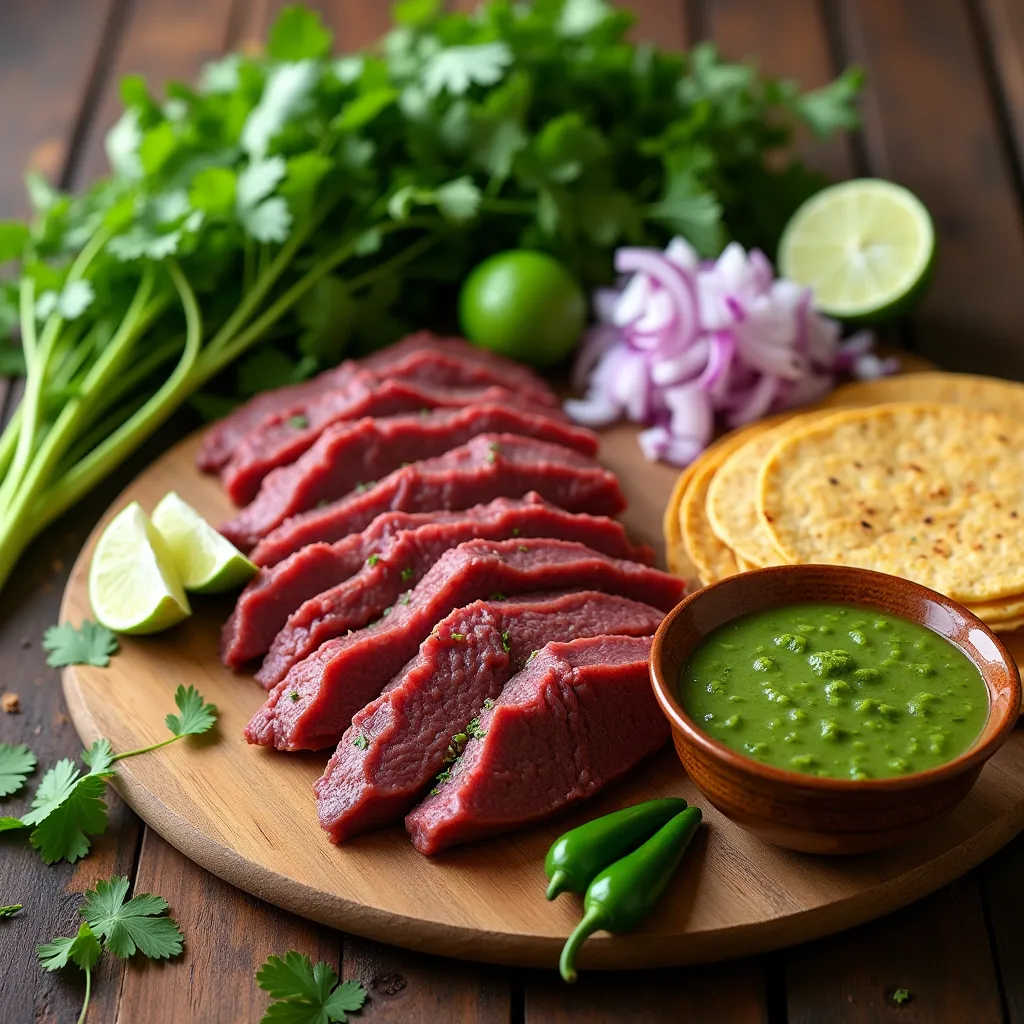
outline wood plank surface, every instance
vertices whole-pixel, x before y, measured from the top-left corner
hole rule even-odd
[[[166,963],[138,959],[125,974],[117,1019],[118,1024],[137,1024],[140,1020],[185,1024],[192,1022],[247,1022],[259,1020],[269,999],[255,984],[255,974],[268,956],[294,949],[309,956],[313,963],[324,961],[337,971],[341,961],[341,935],[272,907],[232,887],[188,860],[151,830],[146,829],[133,893],[152,892],[164,896],[186,939],[182,957]]]
[[[946,368],[1008,376],[1024,377],[1021,330],[1024,319],[1024,291],[1008,283],[1024,279],[1024,229],[1008,156],[1004,148],[971,18],[964,0],[895,3],[890,0],[842,0],[840,7],[844,52],[868,69],[864,103],[864,138],[871,172],[909,186],[924,202],[935,219],[939,240],[933,285],[913,321],[919,351]]]
[[[901,1024],[930,1024],[934,1022],[966,1022],[973,1024],[997,1024],[1002,1018],[1000,995],[974,877],[954,884],[907,909],[850,932],[814,943],[787,958],[785,980],[788,1008],[788,1024],[865,1024],[876,1021],[897,1021]],[[911,994],[906,1004],[895,1003],[891,995],[901,987]]]

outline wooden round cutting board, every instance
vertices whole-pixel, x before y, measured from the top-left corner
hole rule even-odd
[[[105,735],[117,752],[166,738],[165,720],[178,684],[192,684],[221,710],[215,733],[119,763],[119,790],[142,818],[188,857],[237,886],[303,916],[384,942],[433,953],[510,964],[553,966],[565,937],[579,918],[580,902],[575,896],[544,901],[543,857],[551,841],[567,828],[623,805],[656,796],[680,795],[703,807],[707,827],[702,829],[657,911],[637,932],[624,936],[597,935],[583,947],[582,967],[627,968],[724,959],[797,943],[867,921],[941,887],[990,855],[1024,827],[1024,735],[1019,731],[988,764],[970,795],[951,817],[915,843],[881,854],[847,858],[811,857],[767,846],[727,820],[701,798],[668,748],[586,805],[545,825],[427,859],[414,850],[400,826],[332,847],[318,826],[311,787],[328,754],[278,754],[246,743],[240,732],[265,695],[250,679],[223,669],[217,657],[218,630],[230,611],[231,599],[195,599],[192,619],[156,638],[124,638],[108,669],[77,666],[64,670],[64,690],[76,728],[86,743]],[[171,450],[124,491],[83,550],[68,583],[61,616],[76,623],[88,615],[87,568],[98,532],[115,512],[135,498],[148,510],[171,488],[216,524],[232,512],[218,482],[194,470],[197,435]],[[605,433],[601,460],[618,474],[632,505],[623,518],[633,537],[661,548],[661,516],[677,476],[673,469],[646,463],[636,445],[635,430],[622,426]],[[1024,634],[1017,634],[1015,655],[1024,658]]]

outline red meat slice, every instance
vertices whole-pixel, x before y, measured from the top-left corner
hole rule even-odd
[[[291,463],[312,447],[325,428],[335,423],[354,421],[368,416],[383,417],[438,408],[460,408],[468,405],[493,403],[562,419],[564,415],[557,409],[538,404],[527,394],[494,384],[481,387],[454,386],[420,380],[382,379],[376,374],[361,372],[350,379],[343,388],[325,393],[307,406],[305,413],[288,419],[275,417],[256,428],[244,437],[221,472],[221,483],[237,506],[253,501],[265,476],[274,469]],[[418,358],[424,358],[430,353],[424,352]]]
[[[594,793],[661,747],[670,731],[653,695],[648,675],[650,640],[625,637],[597,637],[547,645],[504,689],[492,709],[483,712],[474,731],[447,781],[440,781],[428,797],[406,817],[406,827],[417,850],[433,855],[448,847],[502,833],[549,816]]]
[[[434,409],[421,414],[367,419],[330,425],[312,447],[293,463],[271,471],[263,480],[256,498],[233,519],[222,526],[220,531],[236,545],[246,551],[287,518],[347,494],[359,484],[378,479],[407,463],[438,456],[482,433],[506,433],[553,442],[594,457],[599,443],[592,431],[573,427],[562,421],[505,406],[491,405],[471,405],[453,409]]]
[[[533,490],[552,503],[571,511],[614,516],[626,506],[615,476],[589,459],[561,446],[511,435],[480,435],[436,458],[421,461],[396,470],[371,487],[353,493],[322,508],[311,510],[287,520],[258,544],[249,557],[259,566],[273,565],[304,546],[320,541],[335,541],[364,529],[375,517],[388,510],[425,511],[441,508],[462,509],[503,496],[518,496]]]
[[[412,656],[435,624],[455,608],[499,592],[507,595],[576,588],[594,589],[633,598],[667,611],[681,596],[683,582],[665,573],[633,562],[613,559],[572,542],[542,539],[515,540],[496,542],[474,540],[447,551],[414,589],[408,604],[398,604],[387,618],[368,628],[327,642],[317,652],[296,665],[274,689],[245,730],[249,742],[291,750],[334,747],[355,713],[373,699]]]
[[[544,510],[556,508],[531,491],[523,499],[503,498],[465,510],[414,513],[388,512],[376,517],[365,530],[332,544],[322,543],[310,544],[274,566],[262,569],[241,594],[222,632],[221,655],[224,665],[239,670],[250,660],[266,653],[274,637],[285,625],[290,613],[310,599],[356,575],[371,555],[384,551],[398,532],[428,525],[457,525],[460,530],[479,521],[478,537],[492,528],[492,519],[504,520],[512,511],[537,506]],[[651,564],[654,552],[646,545],[632,546],[620,524],[607,518],[576,514],[574,522],[592,524],[594,535],[607,530],[605,543],[583,532],[571,538],[610,555]],[[524,529],[512,525],[508,535]],[[547,521],[541,516],[536,529]]]
[[[204,437],[197,461],[200,469],[207,472],[217,472],[230,458],[235,448],[248,433],[270,418],[286,419],[305,413],[309,404],[321,395],[344,386],[353,375],[361,370],[378,372],[380,379],[418,379],[428,368],[418,357],[424,350],[450,357],[448,362],[457,361],[492,370],[496,381],[518,389],[527,389],[547,404],[557,405],[556,398],[544,382],[531,371],[521,365],[474,346],[461,338],[441,338],[428,331],[420,331],[359,361],[348,360],[311,380],[259,394],[229,415],[211,426]]]
[[[446,616],[422,644],[417,655],[379,697],[355,715],[321,779],[315,785],[320,822],[335,843],[399,819],[419,800],[436,775],[460,752],[468,735],[478,735],[475,719],[499,695],[508,679],[548,642],[614,634],[645,637],[653,633],[664,615],[659,610],[624,598],[588,591],[563,596],[473,603]],[[646,644],[638,644],[634,654],[646,651]]]
[[[522,503],[507,499],[499,499],[483,507],[490,512],[459,521],[426,525],[397,534],[371,558],[358,574],[312,597],[293,612],[271,645],[256,679],[267,690],[281,680],[293,665],[314,652],[322,643],[375,620],[411,590],[445,551],[474,538],[500,540],[515,537],[542,537],[574,541],[612,557],[636,560],[637,550],[629,542],[620,523],[609,518],[570,513],[546,503]]]

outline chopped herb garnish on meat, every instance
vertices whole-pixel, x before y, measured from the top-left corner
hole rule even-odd
[[[491,443],[489,446],[489,450],[487,458],[487,463],[492,465],[496,462],[496,457],[500,450],[498,443]]]
[[[380,560],[380,556],[376,553],[372,553],[366,560],[367,566],[372,567],[376,566]]]
[[[393,606],[388,606],[383,610],[381,618],[386,618],[391,614],[393,610]]]
[[[413,569],[410,567],[406,567],[401,570],[400,574],[402,581],[408,581],[413,575]]]
[[[317,502],[315,508],[320,509],[326,507],[330,502],[326,499],[322,499]]]
[[[399,603],[403,605],[408,605],[411,600],[411,590],[407,590],[400,599]]]
[[[518,546],[518,551],[524,553],[529,551],[529,550],[528,546],[522,544]]]
[[[483,739],[486,735],[486,731],[481,728],[479,717],[474,717],[469,723],[466,728],[466,732],[472,739]]]
[[[368,738],[360,732],[353,741],[353,745],[358,749],[365,750],[368,748]]]
[[[491,710],[495,705],[495,700],[489,698],[484,701],[483,706],[483,710]]]
[[[502,633],[502,646],[505,653],[509,653],[511,648],[510,647],[510,636],[508,631]]]
[[[518,527],[514,527],[511,532],[513,537],[517,537],[520,536],[521,531]]]
[[[363,494],[376,485],[376,481],[359,482],[354,489],[355,493],[359,494]]]
[[[289,695],[291,701],[296,702],[300,699],[300,694],[296,691],[292,691]]]
[[[490,597],[490,601],[502,601],[506,599],[506,595],[500,592],[494,592]]]
[[[287,421],[287,424],[294,429],[306,429],[309,425],[308,418],[304,415],[299,414],[291,416]]]
[[[539,654],[539,650],[534,650],[532,651],[527,660],[527,664],[535,658]]]
[[[465,634],[457,632],[452,632],[450,635],[450,639],[454,641],[460,642],[465,640]]]

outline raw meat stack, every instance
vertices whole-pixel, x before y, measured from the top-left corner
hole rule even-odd
[[[221,529],[261,567],[223,629],[223,663],[238,671],[262,657],[256,678],[270,693],[246,729],[248,741],[286,751],[337,748],[316,788],[320,822],[335,842],[403,818],[417,848],[429,854],[551,815],[626,772],[665,741],[668,731],[647,683],[647,657],[653,630],[682,594],[682,582],[651,567],[650,549],[633,546],[614,516],[626,505],[615,476],[596,463],[597,437],[568,423],[551,388],[528,369],[457,340],[420,333],[359,362],[347,362],[307,383],[261,395],[209,430],[198,457],[201,469],[218,474],[241,511]]]

